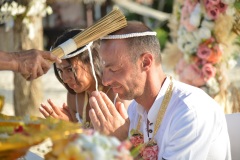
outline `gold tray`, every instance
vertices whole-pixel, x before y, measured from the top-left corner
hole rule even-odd
[[[30,147],[39,144],[49,137],[54,142],[66,138],[70,135],[76,133],[81,133],[82,131],[81,127],[79,124],[66,121],[58,119],[50,118],[45,119],[36,117],[23,117],[7,116],[0,113],[0,159],[10,160],[18,158],[25,155]]]

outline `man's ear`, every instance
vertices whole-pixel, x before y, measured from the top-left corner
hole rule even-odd
[[[144,70],[148,70],[151,66],[153,62],[153,55],[151,53],[147,52],[145,54],[144,52],[141,56],[141,63],[142,61],[141,66],[143,69]]]

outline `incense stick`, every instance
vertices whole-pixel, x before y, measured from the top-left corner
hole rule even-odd
[[[108,34],[118,30],[126,26],[127,24],[126,18],[125,17],[119,9],[115,9],[102,18],[97,22],[91,26],[87,28],[82,32],[78,34],[71,39],[73,39],[75,43],[74,45],[78,48],[85,46],[85,45],[102,37],[107,35]],[[68,53],[64,53],[64,49],[63,49],[59,46],[54,49],[51,52],[58,57],[61,58],[66,54],[70,54]]]

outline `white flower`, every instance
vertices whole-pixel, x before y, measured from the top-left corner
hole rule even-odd
[[[5,3],[2,7],[1,5],[0,11],[3,13],[9,13],[9,11],[11,15],[14,16],[24,13],[26,11],[26,7],[25,7],[21,5],[20,5],[14,1],[13,2],[9,4],[10,3]]]
[[[227,65],[229,69],[230,69],[234,68],[237,64],[237,61],[232,57],[227,61]]]
[[[46,0],[36,0],[38,1],[34,0],[36,1],[31,1],[29,5],[30,7],[30,8],[27,13],[27,16],[33,16],[38,15],[45,16],[46,14],[46,9],[45,11],[46,5]]]
[[[46,13],[49,15],[53,13],[53,11],[51,7],[49,5],[46,9]]]
[[[72,142],[70,144],[77,147],[78,148],[80,148],[81,152],[80,154],[84,154],[88,157],[84,157],[87,159],[91,159],[93,158],[94,160],[103,159],[107,159],[112,160],[116,158],[116,156],[130,155],[130,154],[129,150],[123,148],[120,152],[118,149],[118,148],[121,144],[121,142],[117,139],[114,137],[109,137],[102,135],[95,131],[93,135],[80,134],[78,138]],[[69,147],[70,145],[66,146]]]
[[[189,19],[190,24],[196,27],[196,28],[200,25],[201,17],[201,7],[199,2],[195,7],[193,11],[190,16],[190,21]]]
[[[211,37],[211,30],[209,28],[205,27],[201,27],[198,32],[199,38],[202,39],[207,39]]]
[[[109,137],[109,139],[113,146],[119,146],[121,144],[119,140],[115,137]]]
[[[35,31],[36,29],[34,28],[32,23],[29,17],[34,16],[46,16],[46,14],[51,14],[52,12],[52,10],[50,6],[46,6],[46,0],[32,0],[27,3],[27,6],[19,5],[21,4],[17,3],[18,1],[7,2],[2,5],[0,5],[0,24],[5,23],[5,30],[8,31],[14,26],[14,20],[15,16],[22,15],[26,16],[23,19],[23,24],[25,24],[28,29],[28,35],[30,39],[36,38],[35,37]]]
[[[177,34],[178,32],[178,37],[180,37],[186,33],[186,31],[185,27],[181,26],[180,25],[180,29],[179,27]]]
[[[32,41],[35,37],[35,33],[36,33],[34,25],[31,23],[30,25],[29,23],[28,29],[28,33],[29,31],[28,36]]]
[[[235,2],[235,0],[221,0],[223,3],[228,5],[236,3]]]
[[[92,152],[94,156],[94,160],[101,160],[99,159],[103,160],[108,158],[106,156],[108,155],[104,152],[107,151],[102,148],[98,146],[94,146],[92,150]]]
[[[93,137],[90,137],[92,136],[81,134],[83,135],[79,135],[81,136],[80,143],[82,140],[82,144],[84,144],[84,147],[89,149],[93,147],[95,145],[91,142],[93,142]]]
[[[205,27],[210,29],[211,30],[212,30],[215,24],[214,23],[212,20],[209,20],[206,18],[205,17],[201,24],[201,27]]]
[[[206,84],[209,88],[209,89],[208,93],[211,95],[214,95],[219,92],[220,88],[219,89],[219,85],[216,79],[213,77],[214,78],[210,78],[207,82]]]
[[[234,7],[229,7],[231,6],[227,7],[226,12],[226,14],[230,16],[235,16],[233,15],[237,12],[236,11]]]

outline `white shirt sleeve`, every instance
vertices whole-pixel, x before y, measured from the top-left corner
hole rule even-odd
[[[213,112],[210,110],[214,110],[210,105],[208,113],[205,107],[197,107],[193,109],[186,108],[182,110],[178,110],[173,116],[169,126],[168,124],[166,129],[168,132],[163,139],[164,151],[162,151],[162,158],[169,160],[202,160],[211,159],[211,154],[216,160],[216,152],[218,152],[218,160],[222,160],[226,159],[226,150],[228,147],[227,141],[225,133],[227,133],[223,127],[222,127],[224,122],[222,116],[220,112]],[[216,149],[213,151],[210,149],[212,148]],[[227,147],[223,147],[223,145]]]

